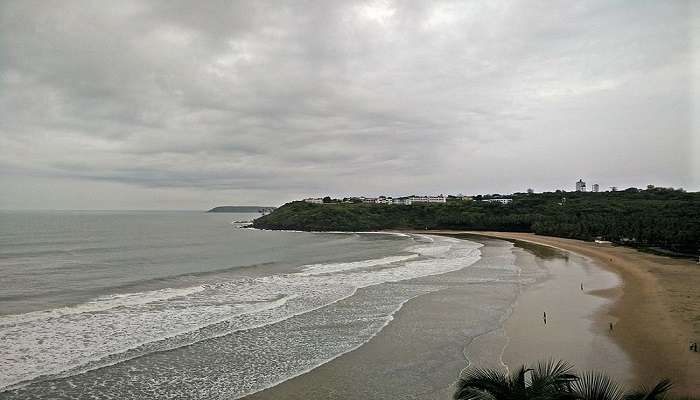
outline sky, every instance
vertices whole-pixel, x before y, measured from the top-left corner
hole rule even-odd
[[[536,191],[572,190],[579,177],[602,188],[655,185],[700,190],[700,63],[700,3],[691,1],[329,1],[38,1],[0,1],[0,209],[205,209],[218,205],[279,205],[294,199],[318,196],[511,193],[532,188]]]

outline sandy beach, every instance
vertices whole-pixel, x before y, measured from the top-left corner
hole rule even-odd
[[[664,377],[671,377],[674,383],[674,393],[678,395],[700,395],[700,353],[689,352],[689,343],[700,339],[700,266],[689,260],[676,259],[648,254],[629,248],[562,238],[546,237],[525,233],[440,231],[435,233],[449,234],[468,233],[503,239],[521,241],[548,246],[582,255],[613,272],[621,278],[622,284],[611,290],[602,291],[598,294],[615,299],[612,305],[604,314],[598,314],[596,324],[599,329],[605,329],[607,314],[615,320],[614,333],[609,336],[624,349],[631,359],[634,372],[631,384],[647,384]]]
[[[466,237],[483,243],[481,260],[465,270],[449,273],[436,278],[415,280],[416,285],[440,285],[442,289],[411,299],[398,311],[386,328],[364,345],[308,372],[245,398],[249,400],[272,399],[364,399],[372,398],[445,399],[452,397],[454,383],[462,369],[477,366],[507,369],[549,358],[562,358],[575,364],[581,370],[604,369],[621,382],[636,383],[635,361],[615,337],[620,321],[613,311],[620,300],[620,278],[610,270],[603,269],[594,260],[562,250],[520,242],[514,246],[506,241],[481,237]],[[482,270],[484,278],[503,265],[518,266],[494,282],[476,282],[473,278]],[[608,322],[616,323],[615,334],[609,333]],[[432,232],[460,237],[458,232]],[[547,325],[543,321],[543,309],[548,313]],[[516,289],[511,291],[499,291],[505,286]]]

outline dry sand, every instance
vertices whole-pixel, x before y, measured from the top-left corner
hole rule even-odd
[[[465,233],[482,235],[497,238],[522,241],[554,247],[588,257],[600,265],[615,273],[621,278],[622,284],[614,289],[599,293],[616,299],[611,307],[599,316],[598,326],[607,324],[610,317],[615,318],[614,332],[611,336],[627,353],[632,360],[634,373],[633,383],[648,385],[663,377],[671,377],[674,383],[674,393],[680,395],[700,395],[700,353],[689,352],[689,344],[694,341],[700,342],[700,265],[688,260],[668,258],[640,252],[630,248],[560,238],[539,236],[527,233],[483,232],[434,231],[430,233],[454,234]]]

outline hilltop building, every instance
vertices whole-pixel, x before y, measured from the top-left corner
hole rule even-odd
[[[407,196],[394,198],[386,196],[372,197],[357,197],[347,198],[343,201],[347,203],[359,202],[371,204],[383,204],[406,205],[432,203],[447,203],[447,196],[441,194],[436,196]],[[322,198],[308,198],[303,200],[308,203],[320,204],[324,203]],[[462,199],[471,199],[471,198],[463,195]]]
[[[407,205],[417,204],[432,203],[447,203],[447,197],[443,195],[435,196],[417,196],[413,195],[413,196],[393,198],[388,198],[392,201],[386,204]]]
[[[507,204],[512,203],[512,199],[510,198],[497,198],[495,199],[488,199],[482,200],[483,202],[494,203]]]
[[[446,203],[446,196],[442,195],[436,196],[414,196],[416,195],[409,197],[410,203],[410,204],[419,203]]]
[[[592,192],[596,192],[595,193],[599,192],[599,183],[598,185],[597,183],[592,185]]]
[[[586,190],[586,183],[581,179],[577,182],[576,183],[576,191],[579,192],[585,192]]]
[[[375,198],[373,197],[368,198],[366,197],[361,197],[358,199],[360,199],[362,203],[379,204],[396,204],[394,199],[391,197],[384,196],[380,196]]]
[[[323,204],[323,199],[321,198],[307,198],[303,200],[305,201],[304,202],[315,204]]]

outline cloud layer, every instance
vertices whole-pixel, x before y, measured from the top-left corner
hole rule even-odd
[[[670,185],[700,190],[697,67],[698,7],[691,2],[459,2],[321,1],[295,2],[165,1],[137,2],[23,1],[0,3],[0,183],[9,189],[0,198],[0,208],[35,207],[84,208],[159,207],[167,197],[169,208],[207,207],[211,202],[277,204],[303,195],[388,194],[443,192],[507,192],[515,190],[569,188],[580,176],[605,186]]]

